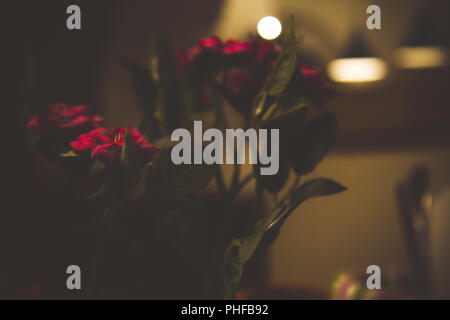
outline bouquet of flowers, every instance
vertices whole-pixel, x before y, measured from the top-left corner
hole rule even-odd
[[[49,105],[48,109],[31,117],[27,125],[32,131],[31,147],[36,157],[37,171],[42,183],[51,186],[55,192],[72,195],[63,198],[67,217],[78,223],[76,239],[84,238],[79,245],[80,256],[84,256],[83,271],[84,294],[90,298],[235,298],[245,266],[256,250],[265,249],[272,243],[291,214],[306,200],[313,197],[336,194],[346,189],[343,185],[326,178],[315,178],[302,182],[303,177],[312,171],[331,148],[336,132],[336,119],[333,113],[325,110],[325,102],[334,92],[314,69],[301,63],[297,50],[293,18],[291,18],[281,45],[257,38],[248,41],[222,40],[215,36],[201,40],[191,49],[176,54],[164,39],[155,40],[149,69],[124,58],[119,60],[130,73],[133,87],[140,105],[141,122],[138,128],[126,126],[109,130],[102,127],[103,118],[91,114],[86,106]],[[275,175],[260,175],[261,164],[253,164],[254,170],[247,176],[241,178],[239,161],[234,161],[231,183],[225,184],[221,164],[174,164],[170,156],[175,146],[169,133],[180,128],[190,129],[194,120],[211,119],[215,127],[222,130],[228,126],[224,110],[225,105],[231,106],[242,117],[245,129],[279,129],[279,165]],[[236,198],[247,184],[254,184],[253,205],[247,214],[236,216]],[[213,201],[208,201],[204,190],[211,190],[211,185],[218,186]],[[274,195],[275,204],[268,209],[264,204],[264,196]],[[296,181],[288,187],[288,175],[293,172]],[[312,120],[306,113],[311,108],[315,108]]]

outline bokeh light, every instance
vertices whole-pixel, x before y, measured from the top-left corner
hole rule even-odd
[[[363,58],[345,58],[332,60],[328,65],[327,69],[329,77],[336,82],[344,82],[348,83],[365,82],[375,81],[383,79],[386,75],[388,70],[387,65],[382,59],[373,57],[365,57]]]
[[[270,40],[277,38],[281,33],[282,29],[282,25],[278,19],[272,16],[266,16],[259,21],[257,28],[257,30],[260,36],[265,39]]]
[[[395,61],[397,65],[401,68],[409,69],[418,68],[426,68],[441,67],[447,65],[447,55],[444,49],[440,47],[433,47],[400,47],[395,50]]]

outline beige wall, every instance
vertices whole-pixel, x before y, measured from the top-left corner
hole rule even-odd
[[[397,182],[405,177],[411,167],[417,164],[424,164],[430,168],[432,178],[431,187],[435,193],[450,183],[450,148],[445,149],[434,149],[374,152],[336,152],[329,155],[319,166],[312,175],[332,178],[347,186],[348,190],[342,194],[325,198],[316,198],[304,203],[288,220],[270,251],[270,282],[279,283],[308,282],[327,287],[335,274],[340,271],[366,268],[369,264],[377,264],[384,268],[395,266],[402,268],[407,267],[407,259],[403,245],[396,204],[394,189]]]

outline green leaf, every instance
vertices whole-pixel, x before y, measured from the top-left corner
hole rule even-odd
[[[325,113],[311,121],[302,132],[292,137],[288,143],[290,152],[289,157],[294,171],[298,174],[306,174],[312,171],[325,156],[331,148],[335,139],[337,127],[336,118],[333,113]]]
[[[277,102],[277,108],[283,111],[287,111],[298,106],[305,106],[307,105],[306,100],[303,95],[296,90],[292,91],[287,89],[283,94],[278,97]],[[295,73],[294,76],[297,76],[297,73]]]
[[[306,200],[313,197],[333,195],[344,191],[348,188],[330,179],[326,178],[315,178],[306,182],[299,187],[292,195],[290,199],[291,206],[296,207]]]
[[[178,143],[177,141],[173,141],[171,140],[171,136],[165,136],[153,141],[152,144],[159,147],[161,149],[166,149],[171,148],[177,144]]]
[[[133,141],[130,136],[129,131],[127,126],[125,126],[125,131],[123,139],[123,143],[121,153],[121,163],[122,165],[126,165],[130,163],[137,155],[137,150],[135,145]]]
[[[308,181],[301,185],[291,196],[289,205],[282,207],[279,212],[271,221],[268,225],[266,234],[264,236],[264,246],[268,246],[275,240],[279,233],[281,227],[290,215],[298,206],[308,199],[315,197],[331,195],[346,191],[346,187],[330,179],[324,178],[316,178]]]
[[[183,106],[183,111],[187,118],[188,118],[198,110],[199,106],[197,102],[197,98],[193,86],[198,85],[198,83],[192,83],[184,73],[180,77],[180,98],[182,102]],[[182,119],[185,120],[187,119]]]
[[[183,96],[185,88],[184,89],[177,65],[177,61],[175,53],[169,42],[163,37],[158,37],[154,43],[153,53],[151,61],[151,67],[153,78],[159,89],[160,94],[158,108],[158,114],[164,121],[166,127],[170,130],[180,127],[180,124],[185,115],[183,107]]]
[[[153,47],[153,51],[154,51],[152,56],[151,67],[154,80],[160,83],[161,87],[166,88],[171,86],[173,82],[178,80],[178,74],[176,56],[174,51],[171,45],[165,38],[160,36],[154,42]]]
[[[171,201],[182,199],[194,194],[207,186],[213,177],[215,172],[215,165],[205,165],[207,164],[197,165],[190,164],[184,165],[185,164],[177,165],[173,164],[170,157],[171,149],[162,149],[158,154],[153,161],[149,175],[149,190],[150,194]]]
[[[258,164],[254,165],[255,175],[257,179],[261,184],[264,190],[265,190],[272,194],[276,194],[283,188],[287,181],[289,176],[289,171],[290,167],[286,151],[281,148],[279,154],[279,169],[276,175],[260,175],[260,171],[261,165]]]
[[[291,107],[290,109],[284,110],[277,108],[270,112],[267,112],[263,121],[262,127],[269,129],[280,129],[280,143],[287,141],[291,137],[299,133],[303,128],[305,123],[307,111],[305,104],[299,104]]]
[[[234,239],[227,247],[225,251],[224,258],[221,268],[222,281],[224,286],[224,293],[225,299],[233,299],[239,286],[245,265],[257,248],[264,234],[266,226],[265,221],[261,221],[256,224],[254,231],[246,237],[241,239]]]
[[[221,267],[222,282],[224,287],[225,299],[233,299],[239,286],[245,265],[250,258],[259,247],[266,247],[272,243],[279,233],[282,225],[293,211],[302,203],[309,198],[334,194],[344,191],[346,188],[338,183],[326,178],[317,178],[306,182],[301,186],[292,194],[289,205],[281,208],[279,214],[272,218],[265,218],[256,223],[255,227],[251,233],[246,237],[232,240],[225,250],[224,257]]]
[[[303,202],[308,199],[313,197],[329,195],[345,191],[345,187],[329,179],[323,178],[317,178],[309,181],[300,186],[292,195],[290,205],[280,209],[280,213],[272,219],[268,218],[261,219],[255,226],[252,232],[246,237],[239,239],[234,239],[227,247],[225,251],[224,258],[221,268],[222,280],[224,287],[226,299],[233,299],[240,283],[245,264],[255,252],[258,247],[262,246],[266,247],[276,238],[282,225],[290,214]]]
[[[278,174],[261,176],[259,172],[260,165],[255,165],[254,168],[256,171],[256,176],[265,190],[273,194],[277,193],[283,188],[287,181],[289,174],[290,165],[289,160],[289,139],[299,133],[304,126],[306,115],[306,108],[302,103],[291,107],[290,109],[284,110],[277,108],[266,113],[266,119],[263,119],[262,128],[271,129],[279,129],[280,138],[279,143],[279,169]]]
[[[119,58],[121,64],[132,74],[132,85],[136,95],[140,103],[143,117],[142,122],[139,128],[141,130],[145,133],[150,135],[150,137],[158,137],[158,123],[156,117],[155,118],[156,109],[157,87],[149,71],[145,68],[125,58]]]
[[[125,58],[120,58],[119,60],[124,67],[131,73],[132,77],[132,84],[137,96],[141,103],[144,108],[150,111],[154,111],[154,104],[156,96],[156,86],[154,81],[149,71],[145,68]]]
[[[264,91],[271,95],[276,95],[281,94],[288,84],[296,67],[297,53],[297,48],[294,27],[294,17],[291,15],[287,30],[286,35],[282,43],[280,52],[278,55],[273,68],[264,85],[263,90]]]
[[[255,97],[254,102],[254,114],[257,118],[262,119],[267,119],[269,116],[271,114],[277,109],[278,105],[275,96],[269,95],[264,91],[262,91]]]
[[[266,107],[266,101],[267,93],[264,90],[255,97],[254,104],[254,112],[255,116],[260,116],[265,109]]]
[[[139,154],[137,147],[132,138],[130,134],[127,126],[125,126],[125,131],[123,140],[123,144],[121,152],[121,163],[122,179],[123,187],[127,190],[134,188],[137,184],[140,178],[140,170],[143,166],[143,162]]]
[[[261,118],[267,118],[266,113],[274,110],[278,108],[278,103],[274,104],[275,97],[281,94],[285,90],[289,83],[295,70],[297,61],[297,48],[294,27],[294,18],[291,16],[287,29],[286,35],[282,43],[281,48],[273,67],[264,84],[261,91],[256,97],[254,101],[254,115]],[[292,97],[286,97],[279,101],[280,107],[284,109],[285,102],[289,102]],[[298,104],[298,100],[296,102],[292,104]]]

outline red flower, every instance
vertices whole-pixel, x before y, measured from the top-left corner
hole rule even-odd
[[[222,62],[221,63],[222,58],[221,51],[223,47],[222,41],[217,36],[213,36],[210,38],[204,38],[198,41],[197,45],[188,51],[182,51],[178,53],[178,64],[181,70],[185,69],[189,66],[194,65],[196,70],[205,75],[209,75],[215,72],[221,66]]]
[[[125,130],[124,128],[114,128],[109,132],[103,128],[99,128],[92,131],[87,134],[83,134],[79,136],[77,141],[70,142],[70,145],[76,152],[91,152],[91,158],[95,158],[108,163],[120,163],[122,149],[123,145]],[[146,162],[150,162],[159,150],[159,148],[155,146],[149,145],[149,143],[136,128],[128,127],[128,131],[138,150],[143,161]]]
[[[199,40],[196,46],[193,47],[187,55],[187,61],[191,60],[192,61],[198,55],[214,56],[219,55],[223,45],[222,41],[215,35],[210,38],[204,38]]]
[[[253,44],[249,41],[244,41],[240,42],[236,40],[232,39],[230,39],[225,42],[225,45],[223,49],[223,53],[226,54],[247,53],[251,53],[253,49]]]
[[[334,95],[334,92],[330,85],[324,80],[316,70],[311,67],[307,65],[301,66],[301,71],[303,75],[304,82],[305,88],[305,95],[309,98],[314,102],[321,106],[330,98]]]
[[[200,81],[199,92],[200,97],[208,87],[208,81],[225,86],[228,90],[225,97],[236,109],[242,112],[247,112],[263,84],[264,80],[273,67],[281,48],[272,42],[264,40],[240,41],[229,39],[223,43],[216,35],[212,37],[200,40],[193,49],[178,56],[179,64],[182,68],[189,66],[193,72],[187,75],[192,77],[193,81]],[[319,106],[324,106],[327,99],[333,95],[334,91],[322,77],[311,67],[303,65],[293,75],[285,91],[289,94],[301,94],[315,104]]]
[[[307,65],[303,65],[302,67],[301,65],[301,71],[308,87],[320,87],[324,85],[325,83],[317,71],[311,67]]]
[[[194,54],[196,50],[208,50],[219,51],[223,46],[223,44],[220,38],[215,35],[214,35],[210,38],[206,38],[200,39],[196,46],[192,49]]]
[[[281,48],[269,41],[240,41],[233,39],[226,40],[224,44],[216,35],[210,38],[205,38],[200,40],[193,48],[188,51],[182,51],[178,53],[178,64],[181,70],[192,64],[196,64],[196,68],[202,70],[203,73],[210,74],[217,72],[218,70],[230,67],[259,64],[268,65],[274,61]]]
[[[54,105],[49,105],[47,110],[41,114],[35,115],[28,122],[27,127],[32,128],[36,133],[43,134],[47,134],[68,133],[80,130],[88,130],[99,127],[103,122],[103,118],[98,116],[89,114],[87,106],[67,106],[64,104],[52,104]]]
[[[256,59],[258,63],[263,64],[267,63],[272,64],[279,52],[281,48],[277,45],[276,45],[271,42],[263,40],[264,41],[259,41],[257,44]]]
[[[226,83],[226,85],[230,91],[236,94],[240,94],[243,90],[246,85],[247,85],[249,78],[245,73],[238,71],[233,71],[228,77]]]
[[[249,41],[244,41],[240,42],[233,39],[228,39],[225,43],[222,53],[224,57],[225,67],[231,67],[247,65],[253,63],[252,59],[254,54],[254,44]]]

